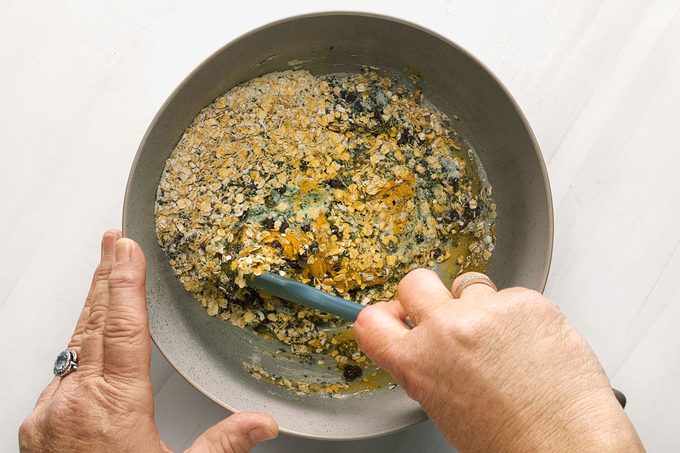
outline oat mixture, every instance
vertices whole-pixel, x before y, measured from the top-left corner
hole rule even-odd
[[[440,267],[454,273],[466,270],[484,270],[495,245],[495,206],[479,160],[454,130],[448,117],[425,102],[419,89],[406,86],[370,69],[361,73],[314,76],[305,71],[288,71],[268,74],[236,86],[202,110],[187,129],[168,160],[159,185],[156,202],[156,232],[160,244],[181,282],[207,309],[208,314],[276,338],[302,358],[318,353],[330,355],[338,367],[338,382],[324,386],[296,383],[282,376],[274,380],[295,391],[341,391],[347,382],[360,378],[371,362],[359,351],[351,337],[333,337],[332,329],[343,324],[339,318],[258,293],[247,286],[248,275],[274,272],[362,304],[391,299],[402,276],[415,267]],[[256,378],[266,377],[268,372],[248,367]]]

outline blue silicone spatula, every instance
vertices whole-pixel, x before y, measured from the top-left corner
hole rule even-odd
[[[264,291],[285,300],[333,314],[343,319],[351,322],[355,321],[359,313],[364,307],[361,305],[330,294],[307,285],[270,272],[265,272],[258,276],[254,276],[247,282],[251,288]]]

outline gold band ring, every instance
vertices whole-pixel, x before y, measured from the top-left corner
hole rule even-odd
[[[459,298],[463,290],[469,286],[475,284],[483,284],[488,286],[497,292],[497,288],[491,279],[486,275],[481,273],[475,272],[469,272],[462,275],[459,282],[456,285],[452,292],[454,298]]]

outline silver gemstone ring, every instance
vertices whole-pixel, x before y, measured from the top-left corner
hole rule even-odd
[[[55,361],[53,369],[54,375],[60,377],[64,377],[72,371],[78,369],[78,357],[76,351],[72,349],[66,349],[59,353]]]

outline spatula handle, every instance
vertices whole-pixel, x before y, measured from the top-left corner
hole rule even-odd
[[[266,272],[258,276],[254,276],[247,284],[252,288],[264,291],[280,298],[336,315],[343,319],[351,322],[355,321],[359,313],[364,307],[361,305],[327,293],[305,284],[271,273]]]

